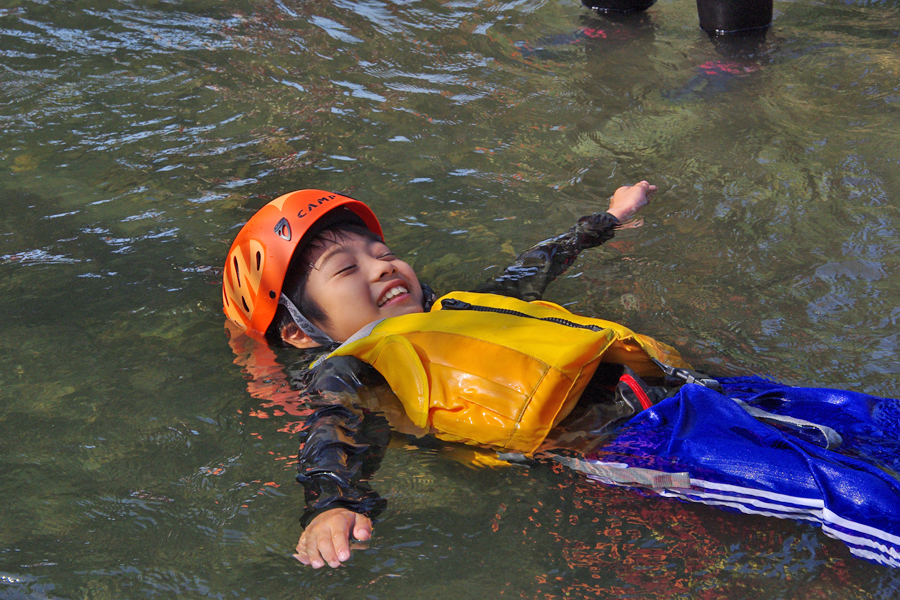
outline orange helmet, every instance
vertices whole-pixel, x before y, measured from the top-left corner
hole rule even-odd
[[[266,331],[274,318],[278,306],[284,281],[293,253],[311,239],[307,234],[316,223],[321,223],[323,217],[342,207],[361,219],[367,229],[383,238],[382,230],[376,217],[367,205],[348,197],[320,190],[300,190],[283,195],[267,204],[254,214],[237,235],[228,253],[223,274],[223,304],[226,317],[250,336],[264,341]]]

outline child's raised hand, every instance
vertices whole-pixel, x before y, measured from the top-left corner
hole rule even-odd
[[[323,567],[326,563],[333,568],[338,567],[351,556],[350,536],[363,542],[371,537],[372,523],[368,517],[342,508],[336,508],[317,515],[308,525],[299,539],[294,557],[304,565],[310,565],[316,569]]]
[[[657,186],[649,184],[647,181],[643,181],[631,186],[623,186],[618,188],[610,200],[610,205],[608,211],[622,223],[634,215],[641,208],[648,203],[652,194],[658,190]]]

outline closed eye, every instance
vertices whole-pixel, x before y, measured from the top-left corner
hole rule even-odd
[[[357,267],[357,265],[355,264],[350,264],[338,270],[334,273],[335,276],[343,274],[348,273]]]

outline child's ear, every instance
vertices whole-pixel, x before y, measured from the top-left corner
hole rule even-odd
[[[308,349],[321,346],[314,341],[294,323],[290,323],[281,328],[281,336],[283,341],[289,345],[302,349]]]

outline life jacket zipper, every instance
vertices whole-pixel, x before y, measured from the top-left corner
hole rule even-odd
[[[575,328],[601,332],[605,328],[595,325],[588,325],[576,323],[565,319],[550,317],[538,317],[514,310],[475,305],[453,298],[446,298],[441,301],[442,310],[469,310],[498,313],[541,320]],[[671,366],[664,363],[655,358],[649,357],[666,375],[682,380],[686,383],[694,383],[721,392],[723,387],[718,381],[711,377],[705,377],[698,372]]]
[[[484,312],[490,312],[534,319],[549,322],[580,329],[585,329],[596,332],[603,331],[604,328],[596,325],[589,325],[576,323],[565,319],[552,317],[539,317],[521,312],[515,310],[475,305],[453,298],[448,298],[441,301],[442,309],[449,310],[470,310]]]

